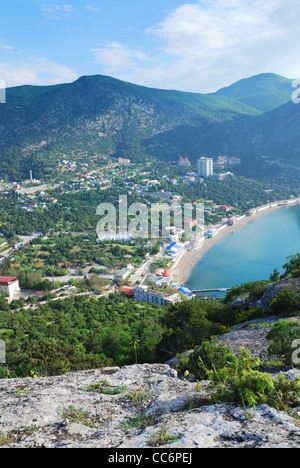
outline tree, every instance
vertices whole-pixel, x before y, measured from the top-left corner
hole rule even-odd
[[[275,268],[273,272],[270,276],[270,281],[275,282],[279,280],[280,278],[280,272]]]
[[[297,254],[289,256],[289,258],[288,256],[289,262],[284,265],[283,267],[285,270],[285,272],[283,276],[284,278],[289,276],[296,277],[300,277],[300,253],[297,253]]]
[[[296,293],[291,290],[286,289],[281,291],[272,302],[271,307],[272,312],[276,315],[282,314],[287,315],[292,315],[300,310],[300,297]]]
[[[161,344],[165,352],[171,356],[180,352],[186,351],[201,345],[203,341],[208,339],[213,335],[220,335],[222,332],[222,326],[218,323],[214,323],[208,320],[204,303],[199,299],[195,299],[193,300],[187,301],[169,306],[167,313],[163,322],[167,330]]]

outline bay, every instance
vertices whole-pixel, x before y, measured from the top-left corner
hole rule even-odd
[[[195,266],[192,271],[190,276],[185,285],[192,290],[203,289],[228,288],[252,281],[261,280],[267,280],[275,268],[282,273],[284,271],[283,266],[287,261],[287,257],[300,251],[300,205],[292,207],[279,209],[260,218],[254,219],[239,229],[229,234],[207,252]],[[214,296],[222,296],[222,294],[213,293]]]

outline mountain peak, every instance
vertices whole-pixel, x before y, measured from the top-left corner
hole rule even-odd
[[[263,111],[269,111],[286,103],[291,100],[292,91],[292,84],[293,80],[273,73],[262,73],[264,74],[255,75],[251,77],[239,80],[239,81],[227,87],[222,88],[215,93],[215,95],[222,96],[237,100]]]

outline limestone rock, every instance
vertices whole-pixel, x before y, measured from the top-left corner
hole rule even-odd
[[[170,374],[171,368],[167,365],[155,365],[145,364],[118,368],[76,372],[57,377],[34,379],[0,380],[0,429],[2,444],[7,436],[7,444],[3,447],[26,448],[149,448],[161,428],[165,428],[168,435],[173,436],[173,442],[164,446],[176,448],[225,447],[300,447],[300,429],[297,422],[292,417],[265,406],[254,408],[249,416],[241,406],[232,404],[210,405],[208,401],[207,382],[202,382],[199,389],[194,383],[176,378]],[[111,391],[115,390],[121,393],[109,394],[86,390],[100,381],[109,383]],[[71,407],[77,411],[78,419],[73,420],[63,412]],[[136,427],[133,422],[144,419],[148,421],[144,426]]]
[[[176,364],[176,359],[167,364],[145,364],[76,372],[56,377],[0,380],[0,446],[8,448],[149,448],[154,442],[169,448],[247,448],[253,447],[270,448],[300,448],[300,429],[299,425],[300,403],[293,410],[293,416],[263,405],[246,411],[242,405],[227,403],[212,406],[209,401],[209,382],[204,381],[199,384],[179,377],[170,364]],[[267,319],[257,320],[235,327],[220,339],[237,354],[241,346],[249,349],[252,355],[267,359],[267,333],[273,323],[280,319],[274,316]],[[286,370],[285,375],[289,380],[300,376],[300,368]],[[167,435],[170,443],[161,434]]]

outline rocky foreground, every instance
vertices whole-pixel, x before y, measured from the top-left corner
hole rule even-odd
[[[264,405],[246,411],[242,406],[230,403],[215,405],[209,405],[209,382],[201,382],[200,389],[198,383],[178,378],[175,370],[167,364],[146,364],[70,373],[59,377],[0,380],[0,446],[11,448],[148,448],[152,447],[185,448],[246,448],[250,447],[269,448],[300,448],[300,423],[296,413],[300,414],[300,401],[292,416]],[[227,335],[227,344],[234,349],[246,342],[254,355],[256,350],[263,357],[265,345],[264,339],[269,327],[256,323],[242,329],[236,328]],[[292,378],[300,373],[295,370],[291,370],[285,374]]]

